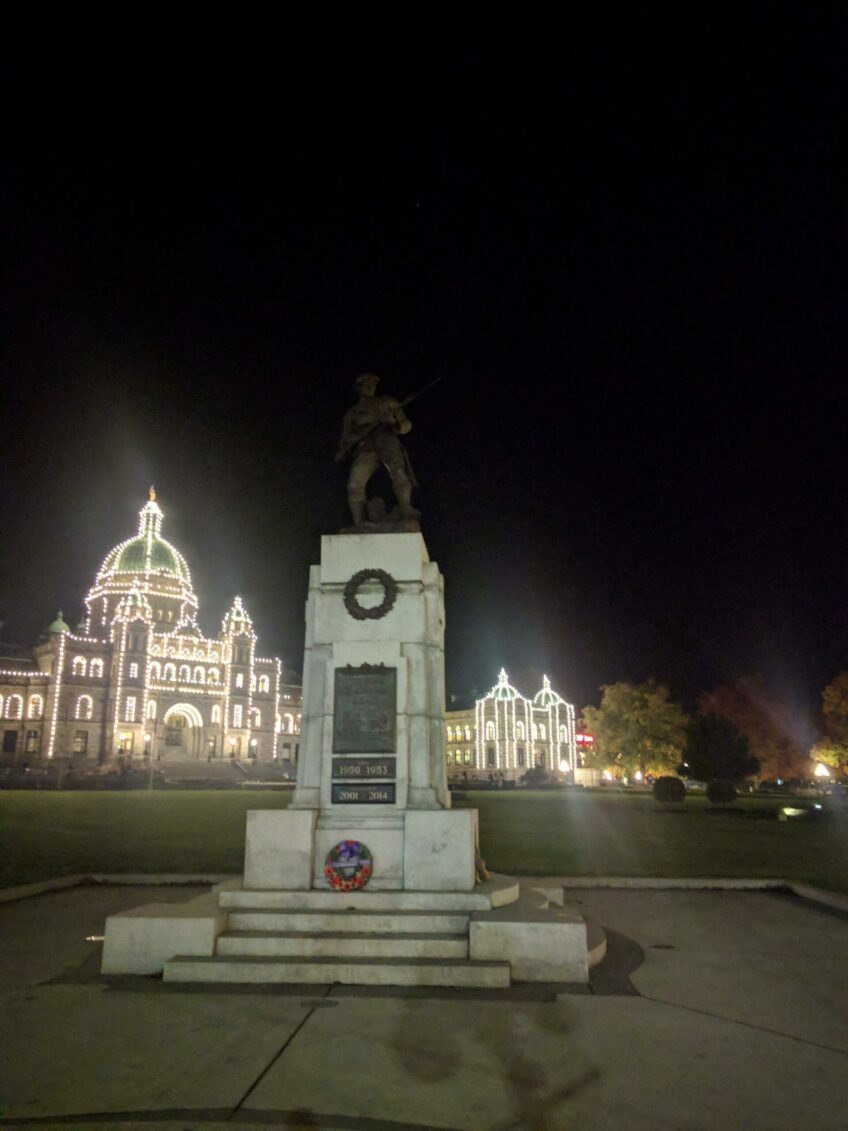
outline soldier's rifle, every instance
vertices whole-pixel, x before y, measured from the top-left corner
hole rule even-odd
[[[340,446],[334,458],[335,462],[341,461],[350,452],[382,428],[389,426],[379,422],[371,426],[360,435],[343,447]],[[397,403],[403,408],[443,380],[441,376],[436,378],[420,389],[404,398]]]

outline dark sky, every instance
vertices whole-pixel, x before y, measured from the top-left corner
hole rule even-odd
[[[331,462],[354,376],[367,368],[383,377],[382,390],[404,395],[440,375],[444,381],[409,409],[425,540],[446,576],[448,693],[489,688],[502,664],[531,695],[545,670],[570,701],[592,702],[602,682],[658,677],[690,704],[701,690],[754,671],[806,708],[848,660],[848,386],[846,382],[846,34],[844,5],[618,6],[495,18],[492,5],[464,11],[327,6],[278,26],[248,25],[183,36],[128,13],[97,30],[5,36],[2,214],[3,516],[0,600],[7,638],[31,641],[61,606],[74,623],[103,554],[132,531],[149,483],[156,483],[169,537],[189,558],[205,630],[215,632],[234,591],[244,595],[266,652],[279,652],[299,671],[308,565],[317,559],[320,537],[346,522],[344,471]]]

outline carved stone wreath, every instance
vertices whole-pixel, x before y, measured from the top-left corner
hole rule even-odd
[[[380,569],[363,569],[354,574],[347,583],[344,590],[344,604],[349,615],[358,620],[379,619],[387,615],[394,605],[398,594],[398,586],[396,581],[387,571]],[[363,584],[373,579],[382,585],[384,593],[382,602],[378,605],[371,607],[362,606],[357,599],[358,590]]]

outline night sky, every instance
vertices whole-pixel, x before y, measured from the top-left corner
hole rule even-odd
[[[6,36],[2,205],[3,522],[0,597],[5,639],[32,643],[61,606],[72,625],[105,552],[132,533],[151,482],[166,515],[164,533],[189,559],[204,630],[215,633],[235,591],[253,614],[263,654],[276,653],[300,671],[308,566],[319,558],[319,536],[346,524],[345,469],[331,462],[356,373],[371,370],[399,397],[441,376],[444,380],[408,409],[424,536],[447,581],[447,691],[460,697],[491,686],[502,664],[527,695],[539,688],[543,672],[577,706],[597,700],[600,683],[657,677],[690,707],[700,691],[756,671],[800,709],[815,708],[822,686],[848,663],[848,385],[846,381],[846,34],[844,5],[620,6],[495,18],[492,9],[324,7],[281,26],[179,30],[127,12],[87,34]]]

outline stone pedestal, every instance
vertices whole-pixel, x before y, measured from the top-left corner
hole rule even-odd
[[[306,614],[301,750],[296,788],[290,812],[314,813],[314,823],[280,821],[280,854],[273,868],[278,888],[302,888],[304,859],[311,858],[313,888],[328,887],[322,868],[329,849],[346,838],[363,842],[375,861],[369,890],[469,890],[473,889],[477,826],[472,814],[451,812],[444,757],[444,617],[443,580],[436,563],[431,562],[421,533],[355,534],[322,537],[320,564],[311,568]],[[269,841],[258,825],[248,825],[248,861],[263,854]],[[349,691],[363,673],[370,682],[371,692]]]

